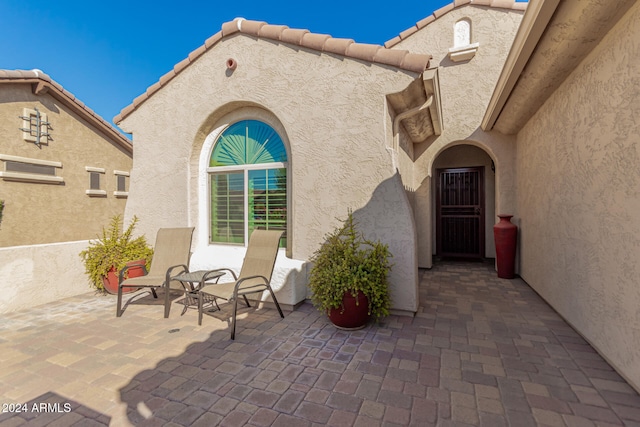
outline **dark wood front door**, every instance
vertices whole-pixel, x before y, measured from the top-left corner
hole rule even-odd
[[[483,167],[472,167],[468,168],[437,169],[438,180],[436,194],[437,225],[436,223],[437,255],[445,257],[478,258],[484,258],[485,237],[484,232],[484,192]]]

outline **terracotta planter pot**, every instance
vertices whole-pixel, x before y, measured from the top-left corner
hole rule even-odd
[[[355,298],[349,291],[343,297],[343,304],[344,310],[341,308],[329,310],[328,316],[332,323],[337,327],[341,329],[354,330],[363,328],[368,322],[370,318],[368,311],[369,306],[368,299],[360,290]]]
[[[515,261],[517,238],[517,226],[510,222],[512,215],[498,215],[500,222],[494,225],[494,233],[496,252],[497,273],[499,278],[511,279],[515,277]]]
[[[111,268],[105,277],[103,277],[103,285],[106,291],[111,294],[117,294],[118,290],[119,272],[115,270],[115,266]],[[126,266],[134,266],[129,268],[125,274],[125,278],[139,277],[144,275],[144,270],[141,266],[147,261],[143,260],[135,260],[127,263]],[[123,289],[123,293],[131,293],[139,288],[125,287]]]

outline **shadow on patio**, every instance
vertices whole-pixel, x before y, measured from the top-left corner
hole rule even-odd
[[[581,426],[636,425],[640,424],[640,396],[572,329],[522,281],[498,279],[490,264],[438,262],[431,271],[421,271],[420,310],[416,317],[389,316],[384,323],[353,332],[338,331],[308,303],[281,320],[275,310],[263,309],[240,316],[236,339],[230,342],[226,322],[227,306],[219,316],[206,316],[200,328],[193,310],[181,317],[176,304],[169,320],[164,320],[159,307],[131,306],[121,319],[113,320],[115,308],[110,299],[94,304],[95,319],[79,316],[50,328],[39,323],[35,329],[56,337],[42,353],[37,360],[27,356],[26,373],[0,374],[0,388],[10,390],[9,401],[19,401],[20,396],[40,396],[34,377],[56,367],[46,389],[71,398],[112,417],[111,425],[247,425],[266,426],[359,425],[396,425]],[[33,334],[14,343],[0,342],[0,350],[34,348]],[[13,383],[21,379],[32,385],[25,387]],[[9,417],[0,426],[14,425]]]

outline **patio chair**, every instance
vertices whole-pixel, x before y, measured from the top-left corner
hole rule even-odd
[[[120,273],[117,297],[117,309],[116,316],[120,317],[123,313],[122,306],[122,295],[124,287],[144,289],[142,288],[150,288],[154,298],[159,298],[155,289],[164,288],[164,318],[169,316],[171,302],[169,297],[171,286],[174,276],[188,271],[191,244],[194,227],[188,228],[160,228],[157,234],[152,262],[147,275],[122,280],[126,267]]]
[[[250,237],[246,254],[238,277],[233,270],[225,268],[209,271],[229,271],[234,278],[234,282],[204,285],[198,291],[198,309],[199,313],[198,322],[201,326],[203,313],[202,302],[208,295],[226,300],[230,303],[233,302],[233,308],[231,320],[231,340],[235,339],[235,332],[238,297],[242,296],[247,306],[251,307],[246,295],[257,293],[269,292],[281,318],[285,318],[270,284],[270,282],[278,251],[279,243],[283,230],[254,230]]]

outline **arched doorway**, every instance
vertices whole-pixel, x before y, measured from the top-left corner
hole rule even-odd
[[[471,145],[456,145],[445,150],[438,155],[433,165],[433,202],[434,252],[438,257],[472,258],[482,259],[486,257],[495,257],[492,229],[495,210],[495,174],[492,160],[483,149]]]

